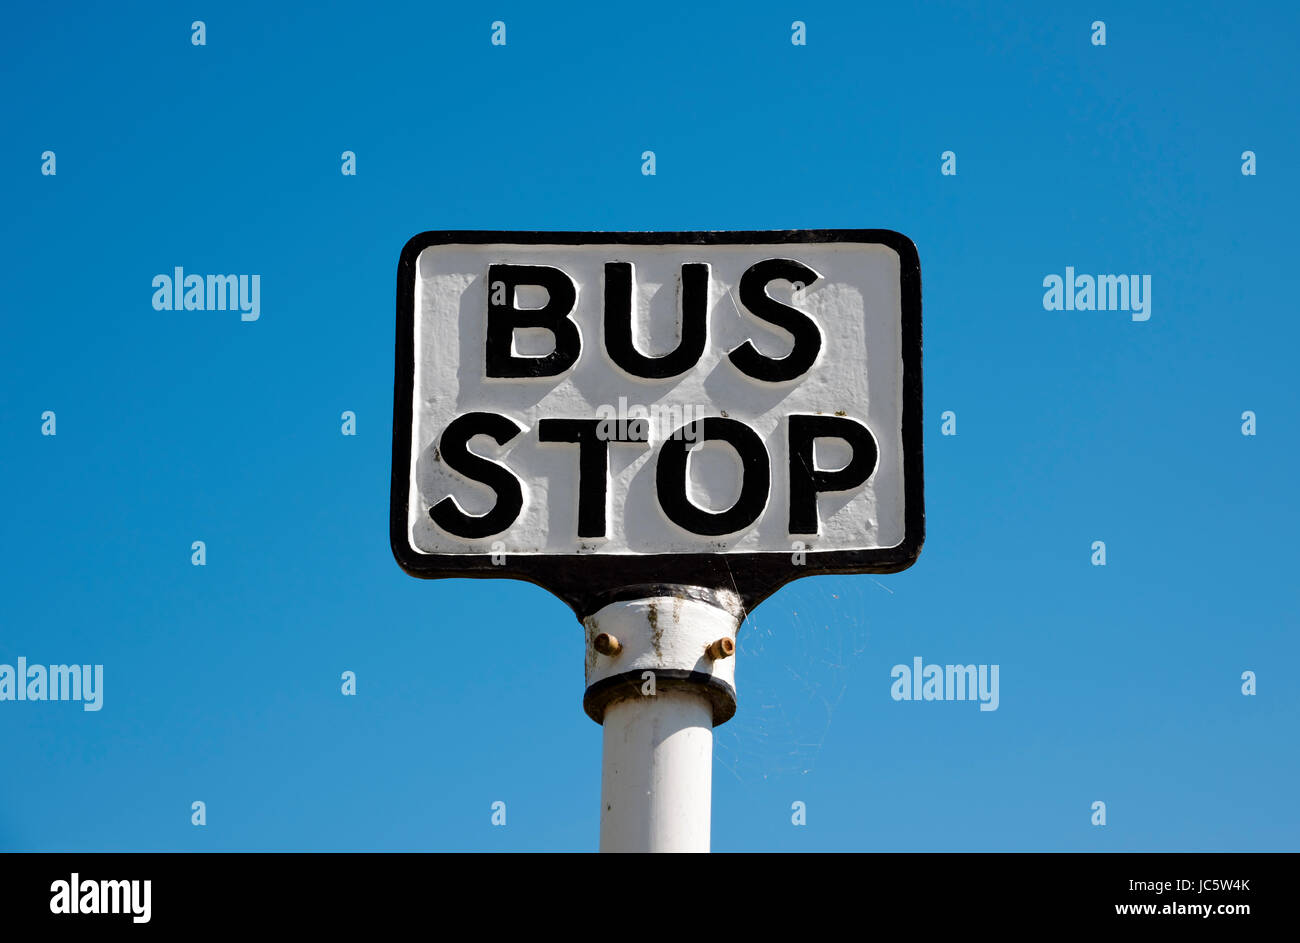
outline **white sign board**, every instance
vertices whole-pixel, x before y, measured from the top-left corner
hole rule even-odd
[[[397,561],[415,576],[515,577],[542,583],[580,611],[623,587],[665,584],[734,589],[751,605],[797,576],[828,572],[893,572],[913,563],[923,540],[919,264],[913,243],[890,230],[661,233],[436,232],[416,236],[403,250],[399,266],[391,536]]]

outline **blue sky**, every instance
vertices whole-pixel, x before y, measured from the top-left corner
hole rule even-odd
[[[805,578],[760,605],[739,638],[740,714],[716,733],[714,850],[1294,850],[1300,845],[1296,561],[1295,217],[1298,203],[1294,5],[1019,4],[837,4],[801,2],[722,5],[316,4],[291,12],[253,4],[137,4],[65,14],[30,4],[13,12],[0,43],[5,336],[0,352],[0,461],[9,504],[0,551],[0,662],[104,664],[104,707],[0,701],[0,850],[594,850],[597,838],[601,731],[582,713],[582,630],[567,608],[533,585],[503,581],[415,581],[397,569],[387,538],[396,261],[408,237],[427,229],[898,229],[919,246],[923,281],[927,541],[917,566],[897,576]],[[1000,707],[892,701],[890,667],[924,660],[1000,665]],[[172,270],[261,274],[261,315],[153,310],[151,279]],[[1043,277],[1076,271],[1152,275],[1152,319],[1138,323],[1122,312],[1043,310]],[[340,436],[341,411],[356,411],[359,435]],[[490,826],[492,801],[507,801],[508,825]],[[339,694],[342,671],[357,672],[358,696]],[[207,566],[190,566],[191,541],[206,541]],[[491,21],[507,23],[507,46],[489,44]],[[207,826],[190,825],[192,801],[207,802]],[[940,436],[942,411],[956,412],[958,435]],[[1092,541],[1106,541],[1107,566],[1090,565]],[[205,20],[207,46],[190,45],[193,19]],[[342,151],[357,153],[357,176],[340,175]],[[957,153],[957,176],[940,175],[942,151]],[[1257,412],[1258,435],[1241,435],[1242,411]],[[807,22],[807,46],[790,44],[793,20]],[[1244,670],[1258,672],[1258,695],[1240,693]],[[791,802],[807,803],[807,826],[790,824]],[[1094,800],[1107,803],[1106,827],[1089,824]],[[57,413],[57,436],[41,436],[43,411]],[[1242,151],[1256,152],[1258,175],[1241,174]],[[643,150],[656,151],[657,175],[641,175]],[[1093,20],[1106,21],[1107,45],[1090,43]],[[56,152],[57,175],[40,174],[44,150]]]

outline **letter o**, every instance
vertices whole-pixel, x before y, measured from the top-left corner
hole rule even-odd
[[[660,506],[669,520],[686,531],[703,536],[719,536],[736,533],[752,525],[763,512],[769,495],[771,478],[769,455],[760,437],[746,424],[730,418],[710,417],[682,426],[662,445],[656,465],[656,490]],[[741,459],[742,477],[741,494],[731,508],[717,512],[699,508],[687,496],[687,469],[691,445],[707,441],[724,441],[733,448]]]

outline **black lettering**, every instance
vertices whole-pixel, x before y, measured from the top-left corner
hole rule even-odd
[[[694,367],[701,357],[706,344],[709,277],[709,266],[705,263],[686,263],[681,266],[680,286],[681,338],[676,348],[666,355],[653,357],[642,355],[635,347],[633,340],[633,325],[635,280],[633,264],[626,262],[606,262],[604,270],[604,326],[606,351],[616,365],[631,375],[646,379],[663,379],[679,376]]]
[[[486,334],[485,371],[487,378],[536,378],[557,376],[574,366],[580,354],[581,340],[577,324],[570,319],[576,300],[577,289],[571,278],[560,269],[549,266],[497,263],[488,267],[488,308]],[[543,356],[518,356],[513,353],[514,331],[524,328],[542,328],[551,332],[555,339],[555,349]],[[546,305],[538,309],[519,309],[515,307],[515,290],[519,285],[541,286],[549,293]]]
[[[856,420],[838,416],[794,414],[788,417],[790,501],[788,533],[793,534],[819,534],[818,494],[823,492],[846,491],[865,483],[875,469],[878,459],[878,450],[874,437],[866,426]],[[838,438],[848,443],[851,449],[850,461],[842,468],[828,471],[815,469],[814,444],[817,438]]]
[[[739,288],[740,302],[751,314],[788,332],[793,337],[793,347],[785,358],[770,358],[760,353],[749,339],[729,352],[728,356],[736,367],[752,378],[771,383],[789,381],[806,373],[814,363],[822,345],[821,333],[816,323],[807,314],[773,299],[767,295],[766,288],[770,282],[783,279],[792,283],[800,281],[806,288],[819,278],[818,274],[798,261],[787,259],[768,259],[754,264],[741,277]]]
[[[502,532],[513,524],[522,509],[523,497],[519,480],[508,468],[470,452],[467,443],[476,435],[488,435],[500,446],[508,442],[524,430],[506,416],[487,412],[470,412],[457,417],[448,424],[440,437],[439,452],[442,462],[463,476],[492,488],[497,493],[497,501],[490,511],[480,516],[466,514],[452,496],[445,497],[430,508],[430,516],[437,526],[453,536],[470,539],[488,537]]]
[[[577,533],[580,538],[605,538],[607,529],[608,447],[610,442],[644,442],[645,438],[630,434],[623,424],[601,419],[543,419],[538,422],[538,437],[540,442],[577,444],[579,449],[578,502],[578,520]]]
[[[686,530],[702,536],[719,536],[738,532],[753,524],[764,511],[770,491],[770,465],[768,453],[758,434],[742,422],[730,418],[709,417],[684,426],[662,445],[656,468],[656,488],[660,506],[671,521]],[[687,465],[691,446],[697,442],[724,441],[733,447],[741,459],[742,481],[740,496],[731,508],[718,512],[701,509],[690,501],[687,492]]]

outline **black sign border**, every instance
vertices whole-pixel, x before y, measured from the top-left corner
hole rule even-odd
[[[405,572],[419,578],[510,578],[535,583],[568,603],[580,619],[615,600],[674,590],[684,586],[736,592],[747,612],[786,583],[801,577],[825,574],[894,573],[912,566],[922,549],[925,527],[923,467],[921,286],[919,257],[914,242],[896,231],[876,229],[656,232],[546,231],[426,231],[411,238],[402,249],[397,271],[395,366],[390,524],[390,541],[395,558]],[[411,429],[413,417],[415,279],[417,257],[427,247],[443,245],[497,245],[787,245],[833,243],[880,244],[899,255],[903,378],[902,440],[905,508],[903,542],[885,549],[806,551],[806,564],[793,565],[790,551],[743,551],[731,553],[599,554],[511,554],[506,566],[493,565],[490,554],[425,554],[411,546],[407,534]]]

